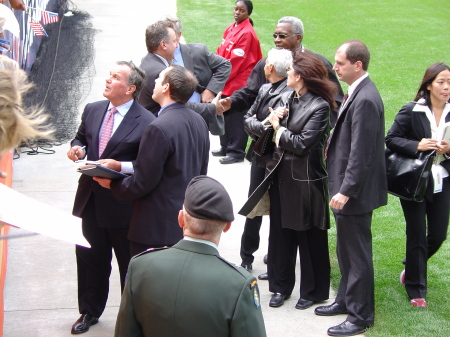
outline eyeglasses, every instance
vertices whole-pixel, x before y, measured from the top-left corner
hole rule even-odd
[[[281,39],[286,39],[284,38],[294,35],[298,35],[295,33],[291,34],[275,33],[274,32],[273,37],[275,40],[278,36]]]

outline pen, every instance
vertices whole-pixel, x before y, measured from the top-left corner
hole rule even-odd
[[[83,150],[87,147],[85,146],[82,147],[75,152],[75,155],[77,155],[79,151],[79,150]]]

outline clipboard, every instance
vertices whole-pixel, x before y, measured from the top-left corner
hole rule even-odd
[[[77,168],[77,172],[94,177],[106,178],[111,180],[122,179],[127,177],[129,176],[125,174],[105,167],[100,164],[93,164],[91,165],[84,165]]]

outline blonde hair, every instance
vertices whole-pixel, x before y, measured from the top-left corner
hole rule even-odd
[[[18,146],[22,142],[28,142],[29,139],[40,138],[50,138],[53,131],[49,130],[46,124],[49,115],[42,114],[42,110],[36,109],[30,112],[26,112],[21,108],[22,94],[28,90],[32,85],[28,83],[26,73],[20,69],[16,62],[0,54],[0,155],[12,148]]]

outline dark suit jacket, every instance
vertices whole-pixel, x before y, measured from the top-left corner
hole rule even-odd
[[[419,142],[424,138],[431,138],[432,136],[430,122],[426,115],[426,111],[430,109],[425,105],[419,104],[416,102],[410,102],[402,107],[398,114],[396,116],[394,122],[385,139],[386,141],[386,146],[391,150],[412,157],[418,157],[420,152],[417,149]],[[450,172],[450,159],[446,159],[440,163],[446,170]],[[450,114],[446,115],[445,122],[450,122]],[[446,103],[446,109],[449,109],[450,103]],[[432,175],[430,175],[430,179],[432,180]]]
[[[111,183],[111,189],[115,197],[121,201],[133,201],[133,214],[128,238],[132,241],[149,245],[173,245],[182,238],[182,231],[178,224],[178,213],[182,206],[187,185],[194,176],[207,174],[209,155],[209,136],[207,127],[203,119],[184,104],[175,103],[165,108],[161,114],[144,132],[132,176]]]
[[[203,90],[207,89],[216,94],[222,90],[231,72],[231,63],[226,59],[218,55],[211,53],[204,44],[197,43],[195,44],[180,44],[180,49],[185,68],[189,69],[196,77],[199,83],[198,91],[200,94]]]
[[[266,334],[259,299],[259,292],[255,277],[243,269],[232,265],[220,257],[216,249],[203,243],[182,240],[171,248],[144,253],[133,258],[129,266],[126,284],[119,310],[115,332],[116,337],[151,336],[180,337],[264,337]]]
[[[138,101],[148,110],[157,115],[160,109],[160,105],[152,99],[156,79],[160,72],[166,68],[164,62],[157,56],[153,53],[149,53],[141,60],[140,68],[145,72],[146,76],[144,85],[139,95]],[[219,79],[216,79],[211,82],[211,87],[218,88],[226,73],[226,64],[221,64],[221,59],[210,59],[207,50],[200,53],[201,48],[197,47],[192,47],[186,58],[187,62],[186,68],[192,71],[197,76],[199,76],[199,82],[205,84],[210,82],[211,78],[207,80],[206,77],[210,70],[200,68],[197,63],[209,69],[209,64],[221,69]],[[199,114],[206,122],[213,135],[220,135],[224,133],[223,116],[216,116],[216,109],[214,104],[198,103],[188,102],[187,106]],[[193,60],[195,58],[195,68]],[[188,68],[192,66],[192,69]]]
[[[149,53],[141,60],[140,68],[144,71],[146,75],[145,82],[141,91],[138,98],[139,103],[154,114],[156,115],[160,109],[160,105],[152,99],[152,97],[155,85],[155,80],[158,76],[160,72],[164,70],[166,66],[162,60],[158,56],[153,53]]]
[[[142,134],[148,125],[156,118],[140,105],[135,100],[119,126],[112,136],[100,158],[98,157],[99,141],[99,132],[109,104],[108,100],[87,104],[82,115],[82,120],[75,138],[70,145],[86,146],[87,159],[92,161],[109,158],[121,161],[133,161],[136,159]],[[99,225],[105,228],[125,228],[129,226],[132,208],[130,203],[120,203],[115,200],[110,190],[103,188],[89,176],[81,174],[73,208],[73,215],[81,217],[84,209],[92,193],[94,194],[96,208],[97,218]]]
[[[337,121],[329,143],[327,163],[329,179],[330,198],[339,192],[350,198],[342,210],[332,209],[336,214],[353,215],[366,213],[387,204],[387,185],[384,152],[384,130],[385,124],[383,103],[376,87],[369,78],[365,78],[359,85],[345,104]]]

